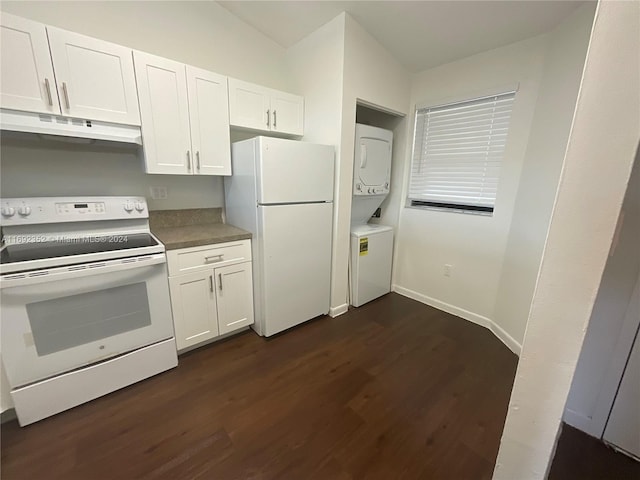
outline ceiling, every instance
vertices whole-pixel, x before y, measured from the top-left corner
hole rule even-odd
[[[416,72],[534,36],[551,30],[585,1],[567,1],[516,0],[506,1],[483,1],[448,0],[444,1],[219,1],[222,6],[285,48],[291,46],[345,10],[408,69]]]

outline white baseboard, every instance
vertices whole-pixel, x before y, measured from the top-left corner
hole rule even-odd
[[[444,302],[403,287],[397,285],[393,285],[392,290],[400,294],[446,312],[462,318],[476,324],[489,328],[491,320],[485,317]]]
[[[519,356],[520,356],[522,345],[514,339],[514,338],[495,322],[491,320],[490,329],[495,336],[499,339],[514,353]]]
[[[348,306],[349,306],[346,302],[345,304],[335,307],[331,307],[328,315],[334,318],[347,312],[348,310]]]
[[[514,353],[519,356],[521,351],[521,344],[519,343],[504,330],[489,318],[433,298],[398,285],[393,285],[392,290],[402,295],[433,307],[489,329],[490,331]]]

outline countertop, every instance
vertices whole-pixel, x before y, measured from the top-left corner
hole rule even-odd
[[[154,211],[150,212],[150,224],[152,233],[164,244],[166,249],[169,250],[235,241],[253,238],[250,232],[222,222],[220,209],[189,209],[187,210]]]

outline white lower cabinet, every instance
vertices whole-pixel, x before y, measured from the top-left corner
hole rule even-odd
[[[249,240],[167,251],[168,261],[170,293],[177,346],[179,351],[191,347],[227,334],[254,323],[253,303],[252,268]]]

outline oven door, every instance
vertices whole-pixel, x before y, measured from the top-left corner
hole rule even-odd
[[[173,337],[173,324],[171,315],[165,254],[157,254],[3,276],[0,282],[1,308],[1,344],[3,361],[11,387],[15,388],[152,344]]]

